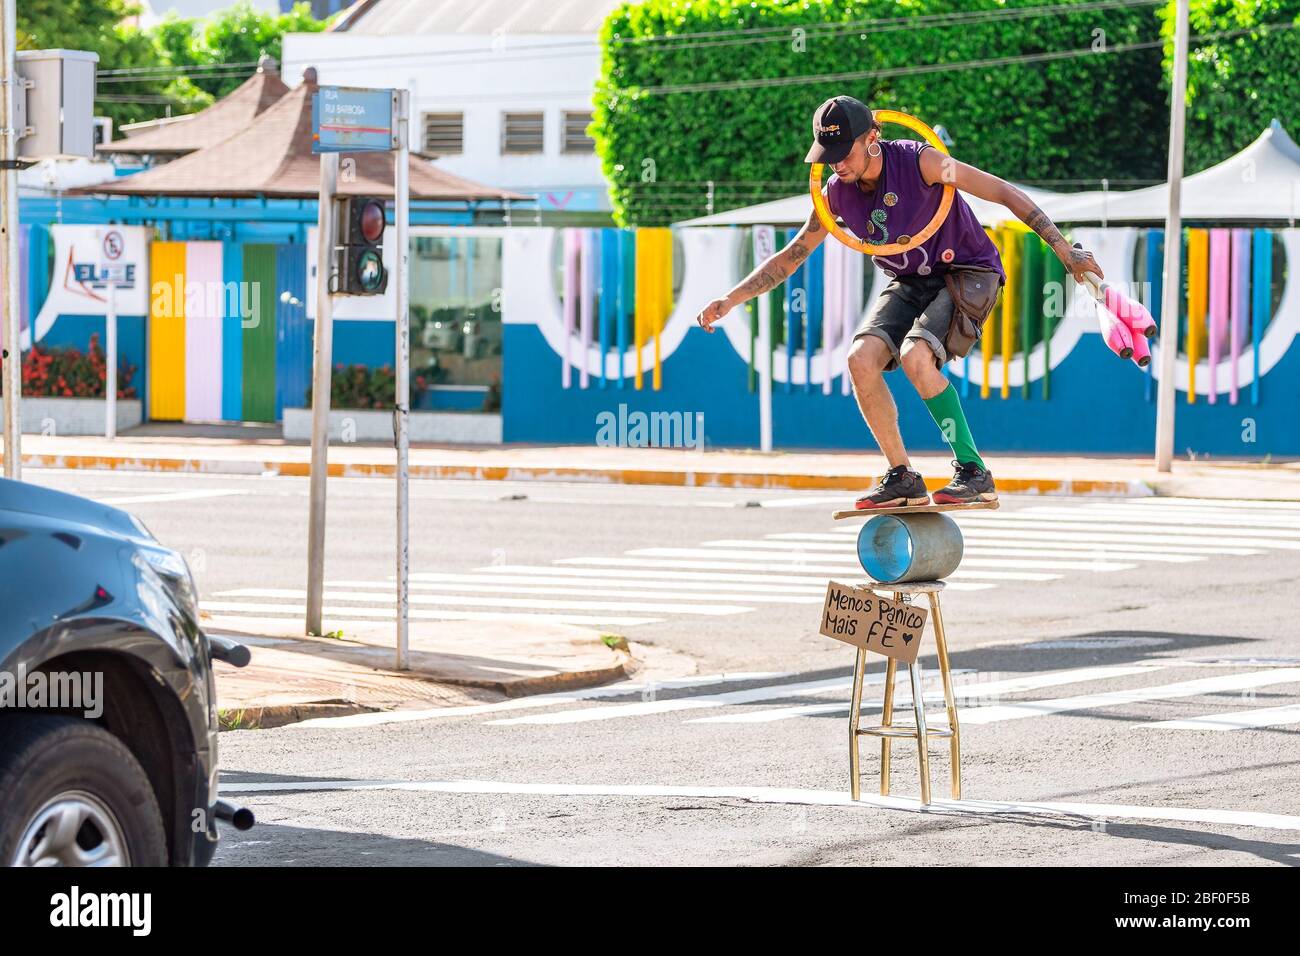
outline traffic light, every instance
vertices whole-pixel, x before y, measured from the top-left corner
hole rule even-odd
[[[359,196],[340,198],[338,220],[340,231],[341,261],[336,292],[343,295],[377,295],[385,292],[389,275],[383,260],[383,238],[386,222],[384,201],[380,198]]]

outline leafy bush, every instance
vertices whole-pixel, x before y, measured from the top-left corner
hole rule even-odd
[[[1300,22],[1300,0],[1190,0],[1190,35],[1207,37],[1190,43],[1185,160],[1188,173],[1214,165],[1239,151],[1259,136],[1273,118],[1279,119],[1293,137],[1300,136],[1300,98],[1296,94],[1295,78],[1300,72],[1300,29],[1284,28]],[[1161,11],[1166,39],[1166,70],[1172,72],[1173,2]],[[1284,29],[1268,29],[1280,23]]]
[[[602,68],[592,129],[620,224],[653,225],[705,214],[706,181],[714,181],[715,211],[795,194],[805,187],[812,111],[825,98],[847,92],[874,107],[903,110],[949,130],[956,157],[1015,181],[1162,179],[1169,113],[1161,89],[1160,21],[1151,6],[1008,17],[1007,10],[1042,5],[1042,0],[702,0],[686,5],[670,0],[648,0],[619,7],[602,25]],[[1145,49],[940,71],[901,73],[910,67],[1106,47],[1130,43],[1154,44]],[[679,92],[654,88],[753,79],[785,79],[785,85]],[[982,12],[990,16],[947,24],[928,21],[905,25],[907,18]],[[802,77],[857,73],[857,78],[809,82]],[[711,32],[713,37],[674,40],[664,35]],[[904,135],[896,126],[886,136]]]
[[[395,405],[396,387],[395,370],[387,365],[372,368],[361,364],[346,365],[339,363],[333,367],[331,381],[331,408],[348,409],[391,409]],[[410,384],[412,396],[426,388],[427,384],[423,376],[414,375]],[[312,404],[312,389],[309,385],[305,397],[307,408]]]
[[[22,395],[33,397],[103,398],[106,394],[106,355],[96,334],[91,334],[86,353],[74,347],[46,347],[36,344],[24,355],[22,365]],[[136,398],[136,389],[130,384],[137,368],[119,357],[117,373],[117,390],[119,398]]]

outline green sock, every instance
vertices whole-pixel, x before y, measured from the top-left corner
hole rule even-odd
[[[982,470],[986,467],[979,455],[955,388],[950,382],[945,390],[932,398],[923,400],[930,414],[940,429],[945,441],[949,444],[957,461],[963,463],[975,462]]]

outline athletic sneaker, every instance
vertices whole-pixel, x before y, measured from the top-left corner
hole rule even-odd
[[[954,478],[948,485],[934,493],[935,504],[961,504],[994,501],[998,499],[991,473],[973,462],[964,463],[953,461],[956,470]]]
[[[921,505],[929,504],[929,495],[921,475],[903,464],[890,469],[872,490],[857,499],[855,505],[857,509],[871,509]]]

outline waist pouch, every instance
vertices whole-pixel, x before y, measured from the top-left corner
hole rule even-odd
[[[979,269],[958,268],[949,270],[943,275],[954,304],[954,314],[943,344],[950,358],[966,356],[981,336],[983,326],[996,304],[1002,281],[996,272]]]

